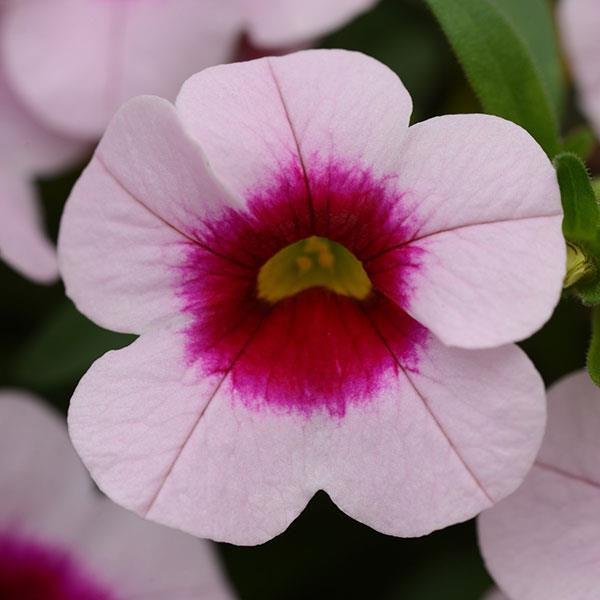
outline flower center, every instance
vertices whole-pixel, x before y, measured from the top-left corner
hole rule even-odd
[[[372,284],[361,262],[348,250],[342,245],[323,237],[311,236],[285,247],[264,263],[258,274],[257,289],[259,298],[273,304],[283,299],[290,297],[310,288],[318,287],[325,288],[340,295],[362,300],[368,297],[372,289]]]
[[[176,267],[180,281],[176,291],[190,324],[185,328],[186,360],[204,386],[208,380],[250,410],[271,410],[278,414],[295,413],[306,417],[322,411],[334,418],[343,418],[349,406],[363,404],[395,387],[400,370],[416,372],[429,332],[405,311],[412,294],[411,279],[420,268],[422,248],[405,243],[418,235],[402,191],[397,191],[394,176],[377,177],[357,164],[331,160],[322,163],[316,156],[310,164],[310,198],[307,198],[307,177],[295,160],[246,198],[245,210],[227,209],[217,219],[199,222],[189,243],[183,264]]]

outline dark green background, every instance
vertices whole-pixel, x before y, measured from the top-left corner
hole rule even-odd
[[[474,522],[452,527],[421,539],[405,540],[381,535],[343,515],[321,492],[282,536],[260,547],[247,548],[219,545],[231,579],[243,600],[343,598],[425,600],[477,600],[490,583],[477,550]],[[0,264],[0,387],[21,387],[36,391],[62,411],[66,411],[70,394],[90,363],[108,349],[126,344],[130,338],[101,330],[77,313],[65,298],[61,283],[48,288],[31,284]],[[399,74],[412,95],[415,104],[413,122],[444,113],[478,111],[478,105],[433,18],[418,0],[384,0],[375,10],[324,41],[325,46],[362,50],[385,62]],[[574,300],[564,299],[548,326],[524,345],[548,383],[584,365],[589,335],[589,314]],[[82,166],[56,179],[38,182],[50,231],[55,237],[63,204]],[[570,100],[564,121],[570,127],[581,121]]]

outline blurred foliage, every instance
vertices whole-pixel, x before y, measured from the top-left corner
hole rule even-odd
[[[50,313],[47,320],[41,323],[34,336],[26,342],[20,351],[16,354],[13,366],[16,383],[21,383],[40,389],[56,389],[79,379],[94,361],[107,351],[126,346],[134,340],[135,336],[120,334],[100,328],[77,311],[70,301],[65,301]]]
[[[473,88],[486,112],[511,120],[527,130],[552,158],[559,150],[557,112],[551,101],[550,82],[555,86],[554,78],[541,69],[532,49],[548,44],[547,40],[542,44],[531,34],[530,27],[515,27],[512,22],[520,21],[523,12],[530,18],[545,16],[550,7],[541,0],[530,0],[516,12],[516,4],[511,0],[426,0],[445,33]],[[543,37],[554,42],[554,33],[551,25]],[[548,17],[535,22],[539,29],[552,20]],[[558,57],[554,52],[555,69],[560,69]],[[544,56],[544,66],[551,62]]]
[[[597,386],[600,386],[600,310],[597,306],[593,311],[592,320],[592,337],[587,357],[587,367],[589,375]]]
[[[494,5],[505,15],[530,50],[558,117],[561,115],[565,99],[564,76],[561,62],[559,56],[559,47],[551,4],[546,0],[492,0]]]
[[[588,126],[579,126],[569,132],[565,137],[563,144],[564,152],[576,154],[584,161],[591,157],[596,145],[596,140],[594,134]]]
[[[406,540],[382,535],[348,518],[338,510],[324,493],[319,493],[284,535],[259,547],[243,548],[223,544],[219,546],[229,572],[242,600],[358,599],[365,600],[478,600],[490,583],[478,552],[473,522],[455,526],[420,539]],[[32,389],[64,411],[80,376],[94,359],[110,349],[125,345],[131,338],[107,332],[81,316],[65,298],[61,283],[47,287],[33,285],[0,264],[0,387],[17,386]],[[376,8],[322,42],[324,46],[357,49],[372,55],[391,67],[401,77],[414,99],[413,122],[448,112],[470,112],[482,110],[425,0],[383,0]],[[562,75],[556,59],[556,43],[544,0],[475,0],[478,4],[499,9],[491,14],[516,39],[492,39],[480,48],[484,59],[499,43],[509,44],[528,73],[535,72],[548,96],[546,100],[532,106],[538,120],[562,112],[570,130],[582,123],[571,96],[562,92]],[[565,298],[548,324],[540,332],[522,344],[548,383],[585,365],[591,325],[589,311],[572,297]],[[49,230],[55,238],[64,202],[83,165],[61,176],[39,183]],[[585,130],[582,137],[568,136],[566,148],[586,158],[594,142]],[[458,5],[454,0],[440,0],[437,5]],[[540,11],[537,18],[523,18],[529,11]],[[600,169],[600,154],[589,163]],[[508,77],[507,84],[518,85]]]

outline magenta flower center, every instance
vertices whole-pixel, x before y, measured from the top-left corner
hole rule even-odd
[[[419,350],[427,339],[427,331],[407,314],[403,306],[409,302],[411,274],[419,267],[419,252],[406,244],[413,232],[402,194],[394,190],[392,178],[375,178],[369,171],[353,165],[315,163],[308,179],[297,164],[289,165],[273,183],[248,195],[246,211],[228,210],[217,219],[200,224],[194,233],[198,244],[190,241],[179,287],[184,309],[193,319],[186,331],[189,364],[200,365],[203,375],[219,375],[232,389],[234,397],[251,409],[271,409],[308,415],[323,408],[332,416],[343,417],[349,404],[369,401],[385,388],[386,383],[404,369],[417,370]],[[389,263],[390,250],[394,249],[394,264]],[[395,289],[393,300],[384,290]]]
[[[8,533],[0,533],[0,600],[116,600],[114,596],[92,579],[68,553],[56,548],[34,542],[28,539]]]

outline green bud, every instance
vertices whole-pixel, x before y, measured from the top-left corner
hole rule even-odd
[[[595,270],[594,262],[577,246],[567,241],[567,272],[564,280],[563,287],[568,288],[575,284],[585,277],[592,274]]]

